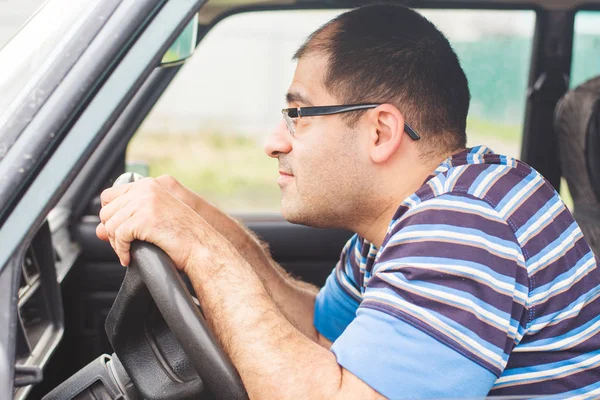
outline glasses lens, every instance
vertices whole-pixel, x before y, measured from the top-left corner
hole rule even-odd
[[[285,121],[290,134],[294,135],[295,131],[295,126],[294,119],[289,116],[288,111],[284,109],[285,110],[282,110],[283,117]]]

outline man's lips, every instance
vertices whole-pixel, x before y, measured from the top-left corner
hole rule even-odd
[[[294,176],[294,175],[288,172],[282,171],[280,169],[279,173],[278,184],[280,185],[284,184],[284,183],[292,180]]]

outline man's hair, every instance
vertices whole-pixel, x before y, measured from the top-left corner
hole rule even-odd
[[[422,137],[422,156],[443,154],[466,147],[466,121],[470,100],[470,96],[467,79],[456,55],[446,37],[429,21],[418,13],[404,6],[385,4],[379,4],[355,9],[342,14],[315,31],[297,51],[293,59],[298,59],[313,53],[321,53],[328,57],[328,69],[323,82],[326,90],[346,104],[365,103],[389,103],[395,105],[403,114],[406,120]],[[353,127],[364,112],[354,112],[344,115],[349,126]]]

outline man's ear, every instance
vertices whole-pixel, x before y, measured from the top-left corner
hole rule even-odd
[[[396,107],[390,104],[382,104],[370,112],[368,121],[369,125],[371,146],[370,147],[370,155],[373,162],[378,163],[383,163],[390,159],[397,151],[404,137],[404,116]]]

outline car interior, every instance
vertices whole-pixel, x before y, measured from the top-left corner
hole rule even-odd
[[[158,142],[154,157],[180,157],[196,142],[141,134],[178,95],[193,82],[179,79],[185,74],[215,81],[216,89],[198,87],[196,97],[212,97],[210,102],[198,104],[193,96],[186,101],[186,107],[205,108],[190,124],[217,124],[210,115],[218,110],[229,118],[233,106],[223,103],[237,96],[242,104],[254,101],[242,92],[253,92],[270,81],[277,81],[266,90],[280,98],[247,106],[255,117],[240,114],[239,125],[250,126],[257,120],[258,131],[278,120],[278,109],[291,76],[265,69],[272,51],[277,58],[293,54],[293,45],[330,16],[366,2],[286,0],[213,0],[189,6],[193,15],[177,26],[177,35],[171,35],[171,44],[187,26],[193,27],[196,52],[157,63],[153,57],[146,74],[141,74],[134,92],[101,124],[104,134],[91,143],[77,166],[60,184],[14,255],[0,272],[0,287],[8,289],[7,337],[0,336],[0,376],[10,376],[10,392],[15,399],[115,399],[246,398],[239,376],[202,320],[201,312],[186,290],[194,292],[157,249],[139,245],[136,270],[123,268],[110,246],[96,237],[100,206],[99,194],[127,171],[155,176],[166,172],[178,178],[177,163],[158,168],[151,157],[138,163],[139,147],[146,137]],[[595,254],[600,254],[600,85],[598,56],[600,1],[560,0],[414,0],[398,1],[452,26],[454,12],[508,13],[520,33],[519,20],[530,23],[515,43],[522,56],[505,57],[499,66],[491,54],[466,58],[468,80],[473,79],[474,113],[496,112],[495,95],[518,99],[505,113],[517,135],[505,134],[507,122],[488,127],[472,119],[472,130],[491,130],[489,140],[502,149],[505,143],[513,154],[538,170],[565,197]],[[293,275],[320,287],[335,266],[341,250],[352,233],[342,230],[313,228],[287,223],[275,208],[246,206],[264,193],[276,191],[275,179],[267,189],[256,183],[256,192],[246,199],[236,187],[242,187],[251,159],[232,160],[229,146],[237,146],[235,151],[251,151],[266,159],[259,145],[246,148],[247,139],[207,136],[222,153],[214,159],[200,151],[192,155],[225,170],[234,166],[242,172],[214,198],[267,244],[274,259]],[[494,70],[483,68],[487,60],[510,73],[520,65],[521,80],[504,91]],[[189,164],[190,183],[201,176],[205,185],[221,186],[220,175],[209,175],[210,168]],[[497,42],[513,51],[509,36],[489,25],[485,34],[497,34]],[[185,114],[176,114],[159,128],[168,130],[185,122]],[[144,265],[159,265],[163,275],[143,276]],[[241,36],[268,38],[251,48]],[[456,41],[456,50],[466,55],[470,40]],[[298,38],[288,43],[281,30],[293,31]],[[240,64],[240,59],[258,63],[256,67]],[[303,29],[289,25],[311,20]],[[193,69],[202,64],[213,65],[207,70]],[[240,18],[246,15],[256,18],[245,23]],[[99,89],[87,88],[92,99]],[[65,121],[65,133],[75,125]],[[174,307],[176,297],[185,306]],[[184,336],[192,345],[179,343]],[[587,39],[591,47],[580,50]],[[237,26],[236,36],[227,29]],[[503,141],[493,136],[496,128]],[[491,103],[479,102],[480,95]],[[484,142],[487,136],[474,136]],[[265,23],[260,16],[272,18]],[[93,101],[85,100],[83,109]]]

